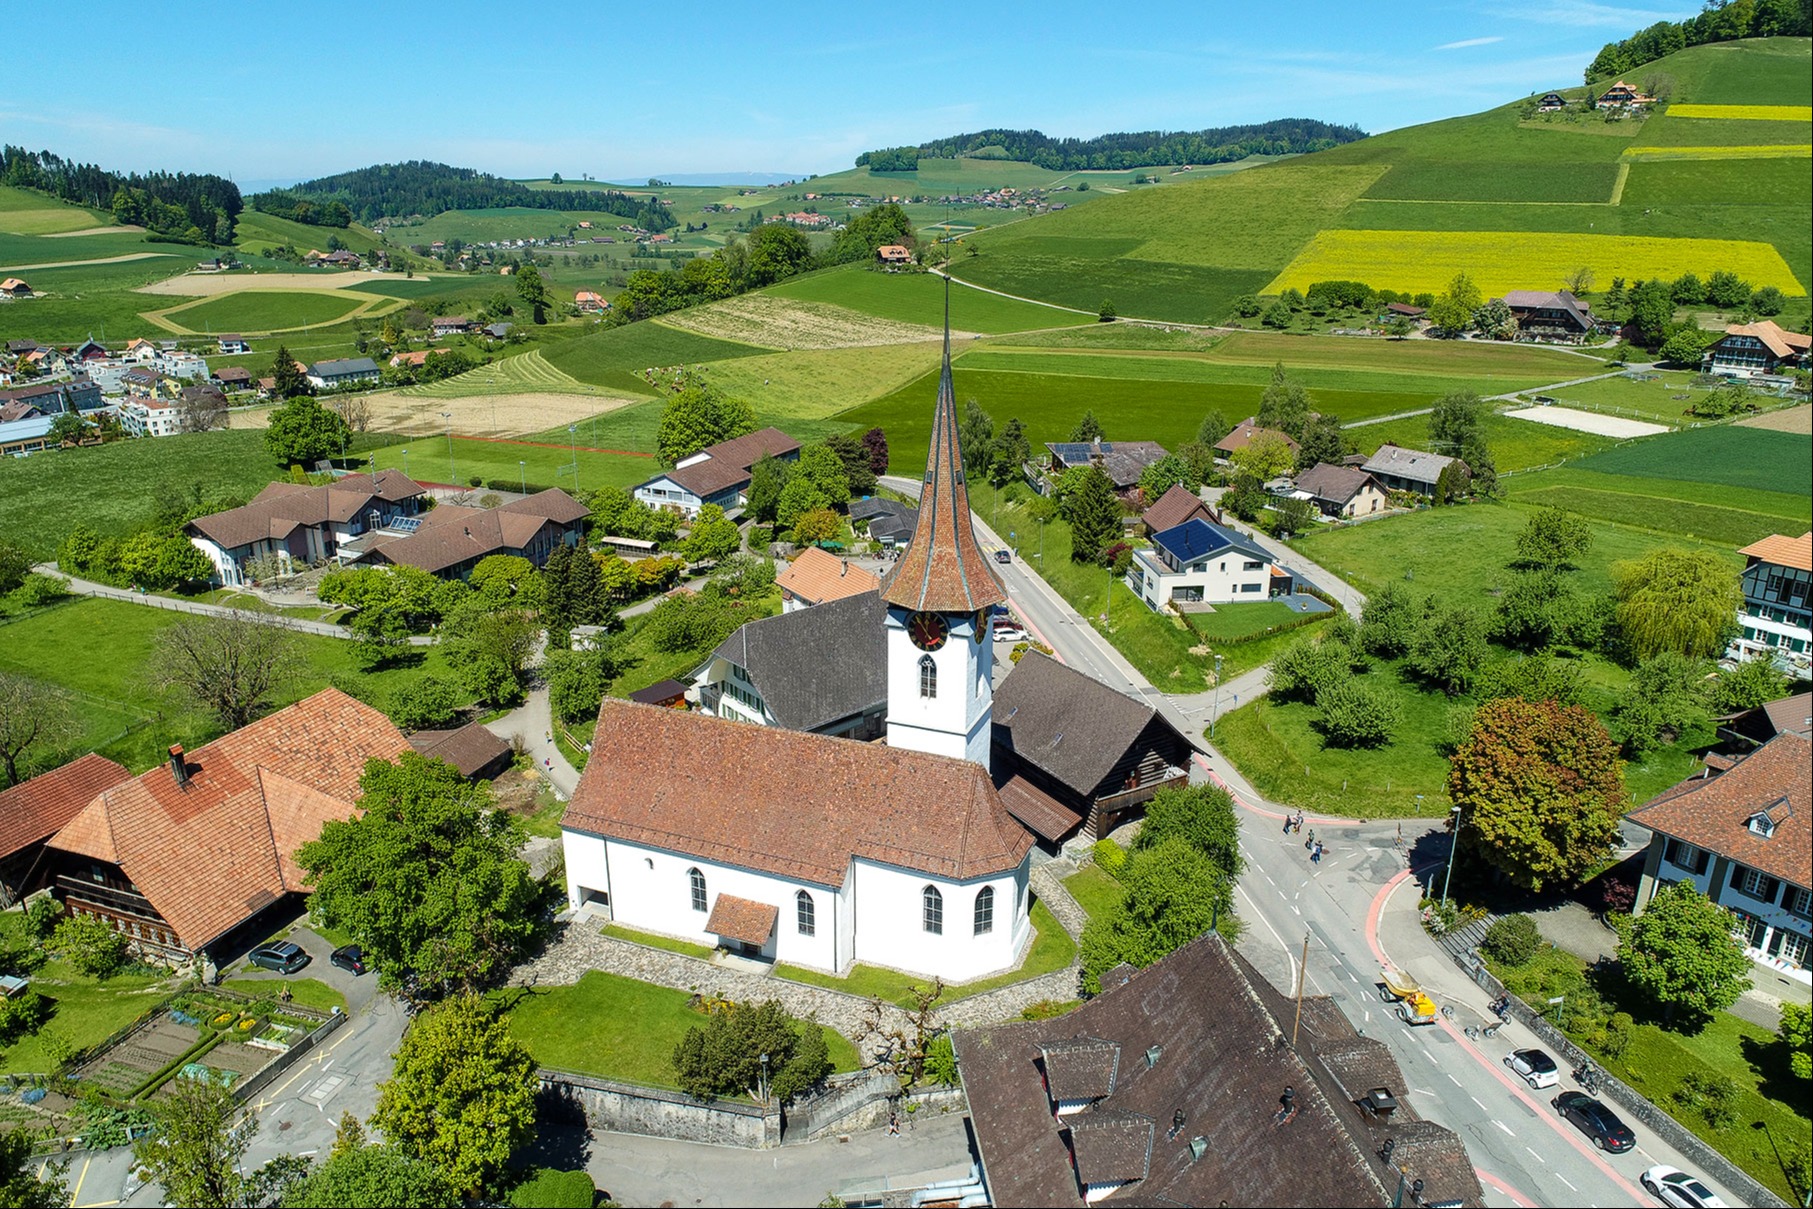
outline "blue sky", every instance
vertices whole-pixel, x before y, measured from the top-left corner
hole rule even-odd
[[[408,158],[436,159],[508,175],[640,180],[652,174],[840,171],[861,151],[996,126],[1081,136],[1136,129],[1193,129],[1293,116],[1357,123],[1374,132],[1481,109],[1541,88],[1576,84],[1598,46],[1661,19],[1678,19],[1699,7],[1674,0],[1470,0],[1460,3],[1354,3],[1350,0],[1287,0],[1283,3],[969,3],[936,15],[864,5],[684,4],[680,7],[448,1],[408,6],[316,0],[300,4],[194,2],[156,17],[139,4],[67,1],[33,6],[31,29],[9,42],[16,67],[0,85],[0,139],[118,168],[215,171],[255,185]]]

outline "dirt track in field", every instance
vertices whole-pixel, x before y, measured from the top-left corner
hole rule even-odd
[[[640,400],[550,393],[483,395],[458,398],[437,398],[405,395],[393,390],[365,396],[362,400],[370,409],[368,429],[408,437],[441,435],[451,427],[456,436],[513,437],[549,430],[560,425],[578,423]],[[269,407],[232,412],[232,428],[262,428],[268,425]]]
[[[366,282],[405,281],[397,274],[359,270],[315,273],[248,273],[242,272],[204,273],[187,273],[137,288],[140,293],[188,296],[213,296],[246,290],[321,289],[343,289]]]

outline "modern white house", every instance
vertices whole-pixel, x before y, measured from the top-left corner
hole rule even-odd
[[[381,370],[370,357],[325,360],[311,364],[306,369],[307,380],[318,390],[324,390],[377,382],[381,380]]]
[[[1738,612],[1739,633],[1727,649],[1727,657],[1742,661],[1768,657],[1805,677],[1813,661],[1813,531],[1796,539],[1774,534],[1740,550],[1748,562],[1742,577],[1743,602]]]
[[[122,402],[117,409],[121,424],[127,433],[135,437],[161,437],[179,434],[184,428],[176,404],[164,399],[132,397]]]
[[[797,459],[800,449],[799,443],[771,426],[709,447],[677,462],[674,468],[633,488],[634,499],[651,507],[664,508],[694,517],[705,504],[715,504],[729,511],[743,504],[754,464],[765,456],[788,462]]]
[[[1293,575],[1275,563],[1271,556],[1240,534],[1197,517],[1153,535],[1151,549],[1135,549],[1125,581],[1134,594],[1155,611],[1165,611],[1174,601],[1181,606],[1241,602],[1260,602],[1293,591]]]

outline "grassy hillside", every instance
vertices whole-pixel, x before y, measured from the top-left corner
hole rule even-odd
[[[1217,179],[1152,187],[972,238],[982,254],[956,257],[952,270],[967,280],[1029,297],[1092,309],[1106,297],[1125,315],[1191,322],[1220,319],[1234,297],[1330,278],[1357,278],[1379,288],[1423,290],[1465,267],[1488,288],[1554,288],[1572,268],[1589,265],[1599,280],[1733,268],[1759,285],[1775,284],[1791,297],[1804,297],[1813,278],[1813,189],[1806,163],[1813,128],[1798,109],[1709,111],[1706,106],[1807,106],[1811,58],[1808,39],[1768,39],[1689,48],[1644,70],[1674,78],[1673,102],[1693,107],[1678,117],[1664,111],[1643,121],[1545,120],[1525,116],[1521,101],[1477,114],[1389,132],[1360,142]]]

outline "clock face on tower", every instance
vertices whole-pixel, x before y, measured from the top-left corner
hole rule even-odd
[[[907,618],[908,635],[915,646],[924,651],[931,652],[940,649],[946,642],[949,636],[949,623],[941,614],[930,612],[915,612]]]

